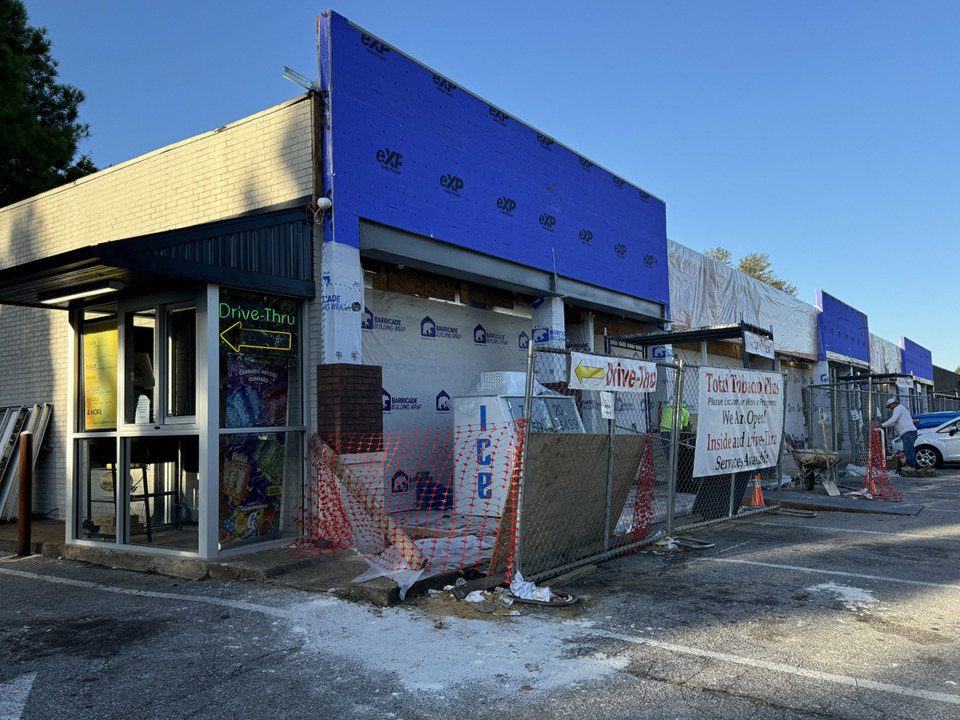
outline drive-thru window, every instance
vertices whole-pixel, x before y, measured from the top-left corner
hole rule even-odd
[[[292,535],[292,512],[300,497],[304,429],[301,369],[301,302],[295,298],[200,285],[192,290],[125,300],[114,305],[77,310],[72,317],[77,351],[73,382],[76,413],[73,440],[75,540],[160,548],[210,555],[220,550]]]

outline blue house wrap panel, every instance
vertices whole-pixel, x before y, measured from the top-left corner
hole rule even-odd
[[[816,290],[817,306],[820,311],[818,315],[819,360],[826,360],[828,351],[869,364],[870,341],[867,316],[821,290]]]
[[[322,17],[321,40],[321,77],[328,77],[330,157],[325,180],[336,210],[638,298],[667,305],[669,298],[665,202],[603,169],[360,30],[335,13]]]
[[[932,352],[904,337],[900,337],[901,353],[901,372],[905,374],[913,374],[915,377],[933,382],[933,375]]]

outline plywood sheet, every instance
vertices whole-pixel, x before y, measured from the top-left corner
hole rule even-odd
[[[527,439],[529,443],[522,500],[521,543],[521,569],[525,575],[533,575],[603,551],[606,507],[609,435],[561,435],[546,433],[531,433]],[[610,530],[614,529],[638,473],[646,439],[643,435],[616,435],[610,501]]]

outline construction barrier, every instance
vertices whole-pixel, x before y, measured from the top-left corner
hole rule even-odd
[[[782,374],[637,361],[630,348],[614,349],[625,357],[535,347],[530,354],[525,391],[492,377],[487,395],[453,399],[454,427],[341,438],[312,437],[306,453],[311,475],[300,512],[303,534],[299,552],[332,552],[350,547],[385,572],[443,572],[473,568],[510,579],[519,571],[526,580],[539,581],[583,565],[630,552],[690,529],[778,507],[784,404]],[[772,482],[777,490],[765,499],[762,488]],[[705,469],[703,457],[716,465]]]
[[[335,445],[314,434],[306,449],[310,478],[299,515],[304,537],[297,545],[298,552],[329,553],[352,547],[373,564],[387,571],[418,570],[442,572],[491,563],[497,551],[501,566],[509,562],[513,540],[508,530],[501,536],[502,519],[514,511],[507,498],[516,480],[523,434],[523,421],[480,427],[468,426],[351,437],[349,442]],[[478,479],[475,458],[478,445],[482,451],[495,452],[502,462]]]

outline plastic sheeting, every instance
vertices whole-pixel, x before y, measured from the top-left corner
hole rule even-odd
[[[668,239],[671,322],[690,328],[694,328],[745,322],[773,330],[775,351],[813,357],[818,354],[817,329],[817,308],[678,243]]]
[[[423,428],[451,427],[451,398],[474,392],[482,372],[497,371],[526,371],[528,346],[531,335],[531,321],[528,317],[367,289],[362,333],[363,363],[383,366],[383,394],[384,428],[385,432]]]
[[[473,393],[483,372],[526,371],[528,346],[531,339],[532,325],[529,317],[374,290],[366,290],[362,339],[364,364],[383,366],[382,395],[384,442],[392,447],[405,435],[404,451],[391,454],[384,466],[385,506],[389,512],[408,510],[416,503],[416,483],[403,481],[426,471],[435,479],[447,478],[453,471],[451,439],[447,432],[422,432],[416,443],[409,439],[410,431],[451,428],[453,423],[453,398]]]
[[[870,370],[874,373],[884,374],[889,373],[898,373],[901,371],[900,360],[900,350],[899,346],[891,342],[881,338],[871,333],[870,338]]]

